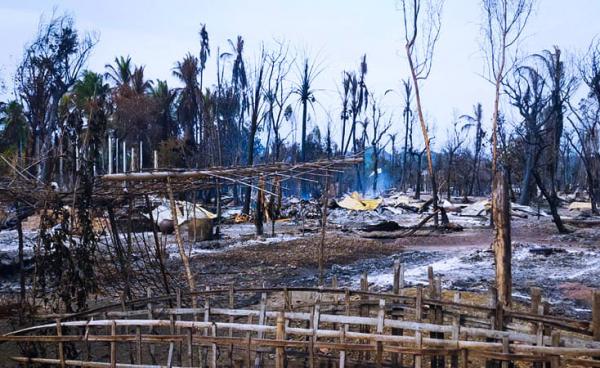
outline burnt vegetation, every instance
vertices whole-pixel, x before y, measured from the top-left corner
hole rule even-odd
[[[319,285],[324,285],[327,220],[332,199],[353,191],[372,198],[392,189],[402,194],[402,205],[413,214],[425,214],[417,228],[432,220],[434,230],[453,230],[448,213],[456,203],[469,204],[488,197],[493,228],[497,300],[500,310],[511,307],[511,204],[548,209],[558,234],[573,232],[559,212],[569,196],[589,205],[591,217],[599,215],[600,195],[600,41],[594,39],[582,56],[557,46],[518,57],[515,50],[534,8],[531,0],[482,0],[484,74],[494,91],[494,99],[457,107],[439,135],[426,109],[435,102],[423,97],[443,23],[441,0],[399,0],[397,5],[403,51],[408,66],[403,80],[385,90],[374,90],[369,83],[368,54],[356,55],[356,63],[343,70],[329,70],[319,56],[297,51],[285,40],[263,44],[250,55],[240,34],[218,48],[210,38],[210,25],[198,24],[198,47],[174,61],[171,72],[176,85],[148,76],[143,62],[119,54],[101,70],[88,70],[88,60],[100,38],[77,29],[73,16],[54,14],[40,23],[14,74],[14,95],[0,104],[0,173],[0,193],[11,193],[0,201],[16,213],[15,227],[19,235],[20,323],[24,323],[26,306],[52,313],[74,313],[89,309],[99,294],[130,301],[145,294],[147,287],[169,294],[181,287],[197,292],[191,249],[186,249],[176,216],[192,218],[182,204],[203,205],[216,213],[208,241],[221,239],[220,227],[225,205],[241,207],[234,221],[255,222],[257,235],[275,234],[275,221],[284,217],[282,203],[286,197],[298,196],[299,217],[320,220]],[[126,174],[173,170],[162,184],[164,202],[153,192],[126,188]],[[39,235],[33,248],[32,270],[25,271],[22,222],[35,211],[39,216]],[[318,87],[330,75],[336,75],[336,107],[326,111],[321,102],[327,92]],[[366,226],[364,232],[400,232],[410,237],[416,230],[392,221]],[[178,251],[185,273],[169,265],[166,234],[174,230]],[[311,178],[276,176],[277,165],[307,165]],[[124,180],[110,188],[119,196],[97,195],[101,177],[122,173]],[[204,183],[177,181],[176,176],[198,169],[215,170]],[[50,189],[44,199],[15,186],[23,182]],[[247,177],[219,173],[237,167],[257,167]],[[323,163],[348,158],[354,160],[345,171]],[[154,217],[157,206],[170,209],[170,224]],[[190,234],[204,231],[194,212]],[[417,199],[428,197],[416,207]]]

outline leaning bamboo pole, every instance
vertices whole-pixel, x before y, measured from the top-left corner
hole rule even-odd
[[[178,247],[179,252],[184,268],[188,285],[190,292],[192,292],[196,289],[193,274],[191,269],[188,255],[186,253],[180,231],[178,219],[176,203],[175,203],[173,191],[171,187],[171,183],[170,178],[167,177],[167,190],[169,198],[172,216],[172,218],[174,225],[175,236]],[[192,298],[192,305],[195,309],[196,305],[196,298]]]

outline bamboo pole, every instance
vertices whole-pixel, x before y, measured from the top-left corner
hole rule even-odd
[[[194,292],[196,288],[194,278],[191,269],[188,256],[184,248],[183,239],[182,241],[178,220],[177,209],[172,189],[171,184],[170,178],[167,178],[167,190],[170,202],[172,217],[174,224],[175,235],[178,247],[179,252],[184,268],[190,292]],[[197,304],[195,298],[192,298],[192,307],[195,308]]]
[[[284,312],[279,312],[276,323],[277,324],[276,335],[276,339],[280,341],[285,341],[285,323]],[[276,347],[276,368],[284,368],[285,364],[285,349],[282,345],[282,347]]]
[[[415,321],[420,322],[422,318],[422,300],[423,290],[421,286],[422,285],[418,285],[416,291],[415,314]],[[417,349],[422,349],[422,334],[420,330],[416,330],[414,339],[415,339]],[[422,356],[419,354],[414,355],[414,364],[415,368],[422,368]]]
[[[593,335],[593,339],[596,341],[600,341],[600,290],[594,290],[592,293],[592,316],[591,331]]]
[[[111,364],[110,367],[112,368],[116,368],[117,366],[117,349],[116,340],[110,342],[110,360]],[[111,336],[116,336],[116,325],[115,321],[112,321],[111,328]]]
[[[63,368],[67,365],[65,365],[64,346],[63,342],[59,342],[58,345],[58,356],[61,368]],[[56,332],[58,337],[62,337],[62,328],[61,321],[60,319],[56,319]]]

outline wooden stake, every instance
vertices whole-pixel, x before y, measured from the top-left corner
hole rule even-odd
[[[551,338],[553,347],[559,347],[560,345],[560,331],[552,331]],[[558,368],[561,366],[561,362],[560,355],[556,355],[551,358],[550,368]]]
[[[452,340],[456,341],[460,340],[460,334],[461,316],[458,310],[452,317]],[[458,368],[459,360],[458,353],[453,353],[451,359],[451,368]],[[456,292],[453,296],[453,301],[456,303],[460,303],[460,292]]]
[[[217,368],[217,357],[218,359],[217,352],[217,346],[215,342],[214,344],[213,342],[212,347],[211,367],[212,368]],[[217,328],[215,324],[214,323],[211,329],[211,333],[213,337],[217,337]]]
[[[384,330],[385,306],[385,300],[380,298],[379,303],[379,307],[376,333],[383,334]],[[382,367],[383,361],[383,345],[381,341],[378,341],[376,344],[377,347],[376,352],[376,363],[378,367]]]
[[[509,355],[510,353],[510,342],[508,338],[506,337],[505,336],[502,340],[502,350],[503,354]],[[510,361],[506,360],[502,360],[501,367],[504,368],[509,368],[509,365]]]
[[[324,272],[325,254],[324,256],[325,248],[326,233],[327,221],[327,215],[329,200],[329,175],[327,175],[325,184],[323,202],[322,206],[321,233],[321,237],[319,245],[319,258],[318,262],[319,270],[319,284],[320,286],[324,285]]]
[[[339,368],[345,368],[346,354],[345,349],[341,349],[339,355]],[[345,341],[345,333],[347,326],[348,325],[344,325],[340,326],[340,344],[344,345]]]
[[[65,362],[64,349],[64,343],[59,341],[58,346],[58,358],[60,362],[60,366],[61,368],[65,368],[66,366]],[[62,328],[61,321],[60,319],[56,319],[57,336],[62,336]],[[111,345],[111,350],[112,348],[112,343]]]
[[[591,327],[594,341],[600,341],[600,290],[594,290],[592,293],[592,322]]]
[[[532,314],[536,314],[538,313],[538,309],[542,302],[542,292],[540,288],[536,287],[532,287],[530,291],[531,299],[531,306],[530,313]],[[532,322],[531,331],[532,335],[537,333],[537,324]]]
[[[261,301],[259,315],[259,322],[258,320],[259,325],[264,325],[266,322],[266,310],[267,294],[262,292],[261,297]],[[262,366],[262,353],[258,351],[258,348],[256,353],[255,360],[255,367],[258,368]],[[265,334],[261,331],[260,330],[257,334],[257,339],[262,339],[264,335]]]
[[[187,358],[188,366],[191,367],[193,366],[193,330],[194,329],[191,328],[187,329],[187,340],[186,338],[187,346]]]
[[[152,343],[149,346],[152,364],[156,364],[155,353],[155,347]],[[148,315],[148,319],[153,319],[153,314],[152,303],[148,300],[147,307]],[[151,288],[149,286],[147,289],[147,298],[150,300],[152,296]],[[151,327],[150,325],[148,333],[152,335],[153,329],[152,325]]]
[[[116,368],[117,366],[117,352],[116,341],[114,340],[110,342],[110,360],[111,368]],[[116,336],[116,323],[113,321],[111,325],[111,336],[114,337]]]
[[[276,339],[280,341],[285,340],[285,323],[284,312],[279,312],[276,323]],[[282,345],[282,347],[276,347],[276,368],[284,368],[285,364],[285,349]]]
[[[136,364],[140,365],[144,364],[142,362],[142,345],[141,328],[140,326],[136,326]]]
[[[418,285],[416,290],[415,309],[415,320],[419,323],[422,319],[422,306],[423,290],[421,285]],[[422,332],[419,330],[415,332],[416,345],[417,349],[422,349]],[[414,356],[414,364],[415,368],[422,368],[422,355],[419,353]]]

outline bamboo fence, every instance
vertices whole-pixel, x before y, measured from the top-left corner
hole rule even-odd
[[[565,366],[600,367],[600,345],[600,292],[595,292],[592,299],[593,315],[592,322],[548,314],[539,289],[533,288],[530,305],[512,309],[502,309],[492,289],[484,304],[461,299],[461,293],[442,290],[440,278],[430,272],[429,285],[409,289],[404,287],[403,265],[394,264],[394,286],[391,292],[369,291],[367,274],[362,276],[360,291],[337,287],[335,278],[332,286],[319,288],[299,287],[237,289],[233,287],[159,296],[147,292],[147,298],[111,304],[81,313],[38,316],[51,322],[16,331],[0,337],[0,343],[43,344],[48,356],[10,356],[11,360],[20,364],[47,364],[59,366],[100,367],[314,367],[326,366],[347,367],[446,367],[493,366],[506,367],[515,362],[528,362],[540,367],[561,367]]]

